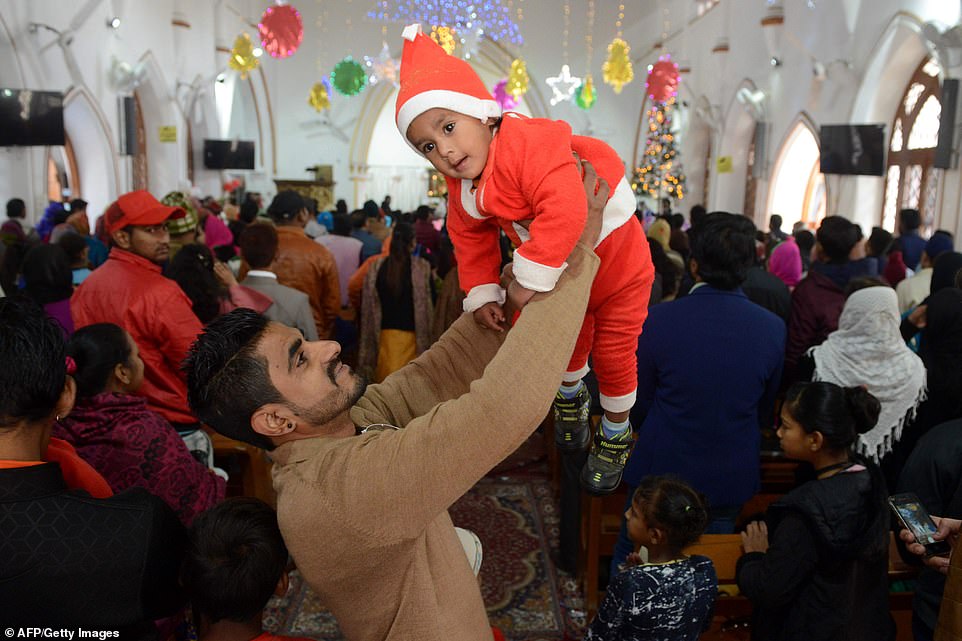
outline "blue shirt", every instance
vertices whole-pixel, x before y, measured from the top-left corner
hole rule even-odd
[[[596,617],[588,627],[584,641],[695,641],[709,625],[717,593],[717,576],[711,560],[703,556],[695,555],[688,558],[664,564],[641,565],[627,568],[612,580]]]

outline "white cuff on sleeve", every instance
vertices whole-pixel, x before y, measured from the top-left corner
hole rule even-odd
[[[463,302],[463,310],[466,312],[473,312],[485,304],[491,302],[496,302],[500,305],[504,305],[506,298],[506,294],[505,290],[495,283],[489,283],[472,288]]]
[[[518,283],[527,289],[539,292],[551,291],[555,286],[562,273],[567,266],[566,261],[559,267],[550,267],[527,259],[517,250],[513,256],[513,270],[514,276]]]

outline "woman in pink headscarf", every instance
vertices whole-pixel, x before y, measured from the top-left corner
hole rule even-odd
[[[789,237],[780,243],[773,249],[768,262],[768,270],[786,284],[791,291],[801,279],[802,269],[802,263],[799,248],[793,237]]]

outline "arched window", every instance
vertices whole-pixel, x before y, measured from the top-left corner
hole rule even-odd
[[[797,221],[803,221],[810,227],[815,227],[825,215],[826,205],[825,181],[819,167],[819,148],[818,143],[811,129],[803,122],[798,122],[790,133],[778,155],[773,174],[768,215],[779,214],[789,227]]]
[[[942,171],[932,167],[937,144],[941,110],[941,90],[938,78],[941,69],[933,59],[926,59],[918,68],[906,88],[893,122],[888,161],[881,221],[883,228],[894,232],[897,212],[903,208],[914,208],[920,211],[923,223],[922,235],[927,235],[936,227],[937,207]]]
[[[76,158],[70,138],[65,135],[65,143],[63,147],[47,147],[47,201],[60,202],[65,198],[65,189],[69,189],[69,198],[80,198],[80,184]]]

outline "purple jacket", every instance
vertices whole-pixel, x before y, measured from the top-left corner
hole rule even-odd
[[[220,501],[225,495],[225,482],[191,455],[182,439],[166,419],[147,408],[145,398],[117,393],[103,393],[89,398],[79,399],[69,416],[54,424],[53,435],[71,443],[81,457],[102,474],[116,493],[131,487],[142,487],[160,498],[170,506],[185,525],[189,525],[194,517]]]

